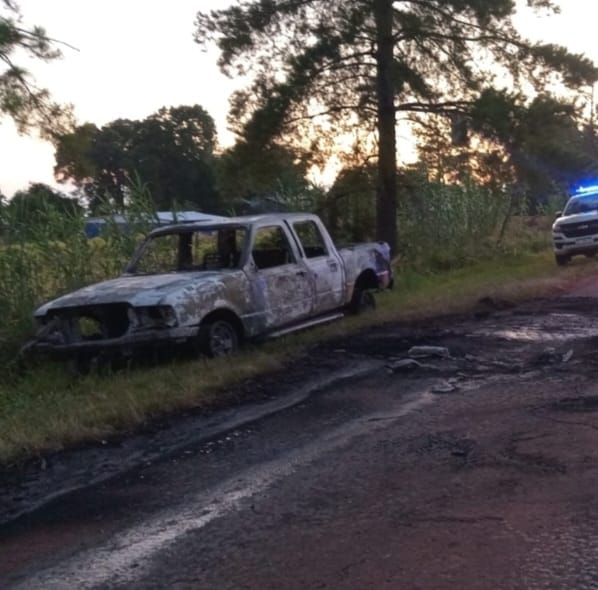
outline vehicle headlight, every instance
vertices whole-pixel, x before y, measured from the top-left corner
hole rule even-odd
[[[148,329],[171,328],[178,324],[176,314],[173,308],[169,306],[148,306],[146,307],[139,307],[135,308],[133,325],[139,329]]]

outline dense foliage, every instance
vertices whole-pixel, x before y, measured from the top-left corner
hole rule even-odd
[[[199,105],[162,108],[143,120],[117,119],[100,128],[90,123],[79,126],[71,133],[60,136],[57,142],[55,174],[60,182],[72,182],[81,189],[89,201],[93,211],[108,197],[117,207],[122,207],[127,197],[127,187],[135,176],[142,178],[152,192],[157,209],[170,209],[174,203],[185,204],[205,210],[214,211],[218,209],[213,162],[216,139],[216,129],[212,117]]]
[[[524,104],[518,95],[488,90],[479,97],[468,121],[468,139],[458,146],[451,140],[450,123],[439,117],[428,117],[418,130],[418,150],[420,161],[446,181],[461,183],[472,177],[503,190],[509,190],[514,197],[525,199],[534,211],[540,210],[556,197],[565,196],[571,189],[588,180],[598,178],[598,147],[596,134],[591,119],[580,122],[580,111],[573,103],[544,94],[537,95],[529,104]]]

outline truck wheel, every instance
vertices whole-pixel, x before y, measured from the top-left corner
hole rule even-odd
[[[235,352],[239,346],[239,336],[234,326],[227,321],[222,319],[216,319],[201,326],[198,335],[198,339],[201,351],[208,356],[212,358],[226,356]]]
[[[350,309],[352,313],[359,315],[375,309],[376,303],[374,295],[371,291],[358,289],[354,293],[350,305]]]
[[[563,266],[567,265],[570,260],[570,256],[562,254],[555,254],[555,258],[557,265],[562,266]]]

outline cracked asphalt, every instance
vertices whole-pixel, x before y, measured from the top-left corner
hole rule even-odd
[[[87,449],[48,458],[43,470],[32,464],[23,472],[7,473],[0,485],[0,587],[36,589],[107,588],[138,589],[379,589],[598,588],[598,381],[598,306],[588,283],[577,296],[531,302],[517,307],[485,299],[470,315],[374,328],[350,339],[320,345],[286,371],[243,385],[261,392],[258,401],[207,418],[186,416],[106,448]]]

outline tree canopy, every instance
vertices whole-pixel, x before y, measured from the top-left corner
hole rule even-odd
[[[567,194],[573,186],[587,179],[598,178],[598,149],[594,127],[590,119],[580,124],[580,114],[574,103],[545,94],[539,94],[528,103],[515,93],[488,89],[481,94],[471,110],[467,123],[468,131],[466,138],[459,136],[455,142],[455,125],[451,134],[451,122],[441,117],[428,117],[418,128],[418,154],[430,177],[441,179],[450,183],[474,181],[503,188],[510,186],[526,197],[533,211],[546,204],[550,197]]]
[[[534,205],[543,203],[550,194],[567,191],[584,179],[590,177],[598,178],[598,153],[594,131],[590,123],[580,127],[574,104],[540,93],[528,105],[522,105],[520,99],[513,93],[500,93],[490,90],[483,93],[472,110],[471,124],[473,131],[504,146],[508,161],[514,172],[518,183],[524,185]]]
[[[17,3],[13,0],[0,0],[0,115],[7,115],[13,119],[20,133],[27,133],[34,129],[38,129],[43,137],[52,138],[58,133],[64,133],[72,124],[71,106],[60,105],[52,99],[48,90],[37,87],[31,75],[13,60],[20,50],[30,57],[45,61],[55,60],[61,57],[61,53],[57,46],[57,41],[50,38],[42,27],[38,26],[29,27],[24,25]]]
[[[394,250],[396,243],[397,150],[396,131],[397,114],[436,113],[469,115],[484,91],[494,88],[533,93],[555,84],[574,89],[597,80],[597,72],[591,61],[554,44],[530,42],[517,32],[513,21],[518,5],[512,0],[239,0],[229,7],[197,14],[196,41],[202,44],[216,43],[220,51],[219,65],[225,73],[247,75],[252,83],[232,98],[231,119],[238,122],[237,129],[247,140],[267,143],[271,138],[314,134],[314,123],[322,120],[333,131],[356,125],[376,132],[378,151],[377,212],[377,238],[387,240]],[[531,9],[555,12],[557,6],[550,0],[526,0]]]
[[[199,105],[162,108],[143,120],[117,119],[100,128],[90,123],[79,126],[71,133],[60,136],[57,142],[55,176],[59,182],[71,181],[84,191],[93,210],[107,197],[120,207],[124,204],[131,179],[138,176],[147,186],[154,199],[156,207],[169,209],[175,205],[190,205],[212,212],[218,209],[213,160],[217,138],[215,124],[211,116]]]

